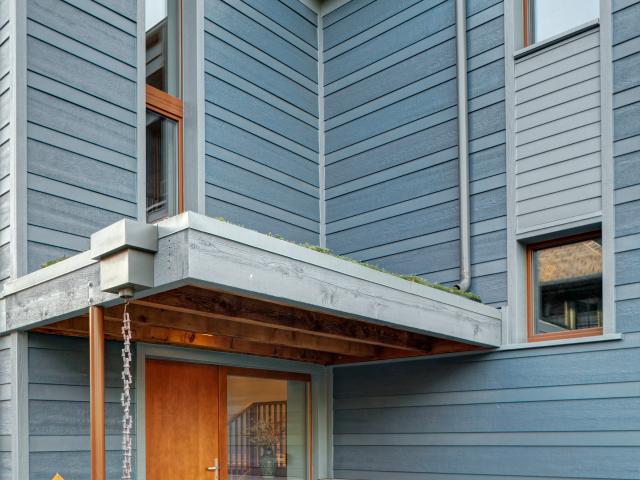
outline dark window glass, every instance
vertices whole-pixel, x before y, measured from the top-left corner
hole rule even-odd
[[[147,110],[146,143],[146,202],[147,222],[154,222],[173,215],[177,213],[176,197],[177,181],[176,174],[178,137],[177,122]]]
[[[535,334],[563,332],[588,328],[602,327],[602,249],[600,236],[565,244],[536,249],[532,253],[533,318]]]
[[[530,16],[532,24],[530,30],[530,43],[539,42],[572,29],[599,17],[599,0],[530,0],[529,4],[531,9]]]
[[[145,0],[146,57],[146,83],[175,97],[180,97],[181,88],[180,81],[181,75],[180,16],[180,0]]]

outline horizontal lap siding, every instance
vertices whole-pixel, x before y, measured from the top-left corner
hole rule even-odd
[[[472,291],[480,296],[483,302],[496,306],[505,304],[507,297],[506,272],[506,178],[504,59],[504,17],[503,2],[495,0],[467,0],[467,19],[469,140],[470,196]]]
[[[613,28],[614,145],[616,248],[616,294],[617,326],[620,331],[631,332],[640,332],[640,237],[640,32],[638,28],[640,21],[640,1],[614,1]]]
[[[336,252],[398,272],[427,275],[458,268],[458,238],[456,88],[455,2],[451,0],[425,0],[394,3],[391,7],[387,3],[352,0],[327,16],[324,27],[326,193],[327,246]],[[343,9],[346,14],[337,18]]]
[[[324,16],[324,38],[326,193],[327,246],[336,252],[379,265],[394,272],[417,274],[441,283],[453,283],[459,279],[459,233],[455,6],[454,0],[422,0],[392,3],[353,0]],[[468,12],[470,144],[473,289],[488,303],[500,304],[506,300],[505,269],[506,244],[505,227],[505,199],[503,14],[501,2],[470,2]]]
[[[13,421],[11,373],[12,359],[11,341],[9,336],[0,337],[0,480],[9,480],[13,479],[11,458],[12,452],[12,430],[11,425]]]
[[[124,217],[137,218],[136,172],[137,168],[136,135],[136,29],[135,8],[120,0],[85,1],[29,0],[27,6],[27,203],[28,270],[32,271],[48,260],[88,249],[91,233]]]
[[[212,0],[205,2],[205,71],[206,213],[266,233],[281,235],[290,240],[319,244],[319,215],[317,19],[314,13],[297,0],[275,0],[271,2],[252,0]]]
[[[32,480],[49,479],[58,471],[66,480],[83,480],[90,477],[89,369],[89,345],[88,340],[48,335],[29,334],[29,414],[30,476]],[[121,376],[122,363],[119,343],[107,342],[105,355],[107,478],[114,480],[121,477],[121,414],[120,397],[122,385]]]
[[[601,210],[600,102],[600,67],[599,30],[592,30],[560,44],[516,60],[515,129],[517,172],[516,176],[517,230],[521,232],[599,214]]]
[[[386,478],[402,480],[431,479],[531,479],[535,478],[576,479],[640,479],[640,465],[636,460],[640,454],[640,367],[635,359],[640,355],[640,333],[625,336],[624,341],[587,345],[525,350],[361,367],[344,367],[334,370],[334,409],[335,474],[336,478],[376,480]]]
[[[0,291],[4,283],[11,275],[10,267],[11,263],[10,254],[10,184],[11,180],[10,173],[10,136],[11,102],[12,92],[10,87],[11,79],[11,51],[12,45],[9,31],[11,27],[9,19],[9,0],[0,0]]]

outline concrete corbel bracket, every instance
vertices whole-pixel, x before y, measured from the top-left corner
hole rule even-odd
[[[93,259],[99,260],[100,268],[100,289],[106,292],[117,293],[124,289],[143,290],[154,286],[154,255],[158,248],[158,237],[157,226],[124,219],[91,235],[91,255]]]

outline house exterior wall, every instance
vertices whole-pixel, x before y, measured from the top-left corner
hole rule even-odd
[[[30,334],[28,342],[29,362],[28,366],[29,386],[28,400],[29,416],[29,479],[50,479],[58,471],[67,480],[84,480],[91,476],[90,457],[89,374],[89,344],[87,339]],[[120,344],[115,342],[107,342],[105,348],[105,390],[107,479],[121,479],[122,456],[121,452],[122,416],[120,397],[122,390]],[[135,403],[135,391],[131,394]]]
[[[326,216],[327,246],[338,253],[376,264],[395,272],[421,275],[435,282],[453,284],[459,280],[459,214],[455,0],[425,0],[392,4],[353,0],[323,17],[326,162]],[[469,137],[471,178],[472,266],[474,289],[488,304],[502,304],[506,299],[505,169],[503,28],[502,3],[495,2],[468,2]]]
[[[12,459],[12,442],[13,438],[12,431],[12,378],[11,371],[12,361],[11,338],[8,336],[0,338],[0,479],[4,480],[8,480],[12,479],[13,470]]]
[[[640,420],[636,415],[640,401],[640,370],[635,359],[639,352],[639,233],[640,118],[640,81],[638,32],[640,1],[613,1],[613,100],[615,213],[616,331],[625,333],[622,341],[504,351],[485,355],[395,363],[383,365],[336,368],[334,372],[335,438],[334,466],[337,478],[457,478],[611,478],[632,479],[640,476],[638,463]],[[522,84],[528,62],[538,63],[528,69],[544,87],[545,81],[558,87],[567,63],[585,61],[584,65],[574,63],[569,66],[571,80],[565,89],[577,94],[569,105],[578,104],[582,113],[571,121],[567,131],[562,125],[572,113],[565,109],[559,122],[548,109],[548,91],[539,91],[527,102],[515,106],[516,117],[523,106],[531,109],[515,123],[518,167],[543,150],[555,164],[552,169],[537,164],[534,179],[544,214],[530,224],[523,209],[518,211],[520,233],[530,227],[539,228],[551,219],[569,223],[569,216],[580,214],[599,216],[601,205],[600,119],[611,112],[599,112],[601,79],[597,50],[599,31],[593,29],[556,46],[516,60],[516,86],[522,86],[521,93],[537,86]],[[560,190],[553,202],[544,205],[545,195],[553,195],[553,181],[574,156],[558,156],[565,144],[586,148],[577,150],[580,166],[567,171],[577,190],[586,191],[593,184],[593,196],[569,195]],[[518,189],[528,189],[527,168],[518,169]],[[565,49],[574,49],[575,56],[550,62],[546,54],[565,56]],[[555,215],[556,206],[577,201],[571,208],[558,207],[566,213]],[[598,67],[587,77],[580,76],[591,64]],[[527,146],[544,147],[538,152],[526,152]],[[520,192],[518,208],[527,200]],[[555,125],[557,136],[546,129]]]
[[[212,0],[205,2],[205,69],[206,213],[258,231],[280,235],[294,241],[319,244],[318,87],[317,14],[298,1],[279,2]]]
[[[640,2],[615,0],[613,4],[613,105],[614,130],[615,214],[616,311],[617,315],[616,321],[619,332],[640,332],[640,236],[640,33],[637,27],[640,22]]]
[[[61,2],[49,0],[27,0],[27,251],[28,271],[36,270],[46,261],[89,249],[89,235],[123,217],[137,218],[136,159],[136,124],[137,120],[136,91],[137,70],[136,39],[136,3],[117,0],[96,0]]]
[[[596,28],[547,49],[516,59],[515,70],[515,115],[517,180],[516,233],[523,233],[576,219],[599,216],[602,208],[601,160],[600,143],[601,128],[600,119],[600,31]]]
[[[421,478],[489,479],[499,478],[530,479],[544,477],[558,479],[594,479],[598,478],[637,479],[640,475],[638,434],[640,430],[640,367],[636,359],[640,353],[640,334],[626,334],[623,341],[600,344],[543,348],[441,359],[356,367],[342,367],[334,369],[334,472],[336,478],[377,480],[387,478],[402,480]]]
[[[10,206],[11,174],[10,158],[11,152],[10,134],[11,112],[11,48],[9,8],[9,0],[3,0],[0,4],[0,290],[5,281],[11,276],[11,249],[10,241],[11,237],[10,222],[11,210]]]
[[[597,26],[550,48],[515,59],[515,104],[506,105],[504,3],[499,0],[467,0],[467,13],[472,289],[484,302],[497,306],[507,304],[507,230],[511,221],[518,236],[555,223],[555,234],[581,214],[597,227],[604,207],[604,155],[600,135],[605,116],[613,115],[615,212],[615,331],[625,334],[620,341],[500,351],[489,354],[334,369],[335,477],[347,479],[488,478],[638,478],[640,423],[640,147],[640,1],[613,0],[613,112],[602,110],[602,58],[597,53],[604,34]],[[458,159],[455,0],[349,1],[321,15],[297,0],[204,0],[205,214],[291,240],[326,245],[335,251],[401,273],[414,273],[450,285],[459,279]],[[136,3],[123,0],[27,0],[27,202],[28,268],[34,270],[47,260],[87,249],[91,232],[139,211],[137,186]],[[89,476],[88,347],[85,341],[31,334],[29,341],[29,477],[45,478],[62,469],[66,480]],[[0,287],[9,274],[10,207],[8,81],[6,0],[0,0]],[[108,345],[107,418],[109,479],[119,475],[119,346]],[[9,379],[5,370],[11,351],[0,338],[0,479],[12,477]],[[515,162],[514,216],[507,202],[508,164]],[[513,119],[516,156],[509,158],[506,129]],[[568,102],[561,108],[554,106],[559,94]]]

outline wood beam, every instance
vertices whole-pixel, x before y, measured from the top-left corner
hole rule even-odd
[[[343,361],[363,361],[361,357],[348,357],[330,353],[283,346],[258,343],[221,335],[197,333],[174,328],[147,326],[132,323],[132,333],[134,341],[189,347],[194,347],[241,354],[246,354],[328,365]],[[87,336],[86,320],[80,317],[60,322],[34,330],[43,333],[76,336]],[[105,338],[113,340],[121,340],[121,320],[106,318],[104,324]]]
[[[298,308],[193,286],[186,286],[167,292],[159,293],[134,302],[139,305],[210,317],[216,319],[230,320],[257,325],[265,325],[281,329],[311,333],[329,338],[348,339],[362,343],[422,353],[428,353],[432,347],[430,337],[415,333],[353,319],[345,318],[325,313]]]
[[[106,480],[105,439],[105,399],[104,395],[105,383],[104,334],[104,307],[91,306],[89,310],[89,320],[88,324],[90,349],[90,431],[92,480]]]
[[[189,313],[146,306],[138,304],[131,304],[128,308],[132,322],[141,326],[153,326],[171,328],[177,328],[197,333],[212,334],[268,344],[332,353],[349,357],[390,357],[407,355],[405,350],[396,349],[352,341],[347,338],[331,338],[304,332],[274,328],[270,326],[259,324],[251,324]],[[123,306],[111,307],[106,312],[107,317],[121,318],[124,310]]]

